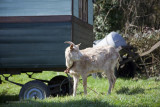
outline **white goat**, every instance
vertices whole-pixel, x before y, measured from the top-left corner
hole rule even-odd
[[[68,71],[73,77],[74,82],[73,91],[73,96],[76,96],[76,92],[79,80],[80,74],[82,77],[84,90],[84,94],[87,94],[87,78],[88,74],[99,72],[104,72],[107,76],[109,81],[109,85],[108,94],[112,93],[111,92],[111,89],[114,88],[114,85],[116,81],[116,78],[114,74],[114,69],[116,66],[118,62],[119,57],[120,57],[118,48],[117,51],[114,47],[108,46],[102,46],[91,48],[87,48],[83,50],[79,50],[79,45],[75,45],[73,42],[67,41],[64,43],[69,43],[70,45],[70,46],[66,48],[65,52],[66,64],[67,68],[66,72]]]

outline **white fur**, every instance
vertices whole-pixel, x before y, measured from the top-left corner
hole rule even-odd
[[[75,45],[74,43],[70,42],[65,42],[73,45],[73,49],[71,46],[66,48],[65,53],[66,63],[67,69],[68,67],[70,69],[70,73],[73,77],[74,82],[73,91],[73,96],[76,96],[76,92],[78,83],[79,81],[79,77],[82,76],[84,90],[84,94],[87,94],[87,78],[88,74],[99,72],[103,72],[107,75],[109,82],[110,86],[109,84],[108,94],[112,93],[111,92],[111,90],[114,86],[116,79],[115,75],[114,74],[114,69],[118,63],[118,60],[120,56],[118,51],[114,47],[110,46],[102,46],[91,48],[87,48],[83,50],[79,50],[79,45]],[[74,66],[73,64],[74,62]]]

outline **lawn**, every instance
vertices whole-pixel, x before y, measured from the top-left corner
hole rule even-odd
[[[83,88],[81,84],[79,84],[78,89],[77,95],[76,97],[68,96],[62,96],[52,97],[52,96],[43,100],[35,100],[19,101],[18,98],[19,91],[21,87],[15,85],[7,82],[8,81],[4,81],[4,79],[1,75],[3,82],[0,86],[0,106],[5,106],[21,107],[19,106],[28,107],[26,106],[33,107],[37,106],[42,107],[40,106],[45,107],[51,106],[58,107],[101,107],[114,106],[112,107],[119,106],[156,106],[154,107],[160,106],[160,81],[158,77],[154,77],[147,79],[127,79],[119,78],[117,79],[115,87],[111,94],[112,95],[107,95],[108,85],[108,80],[104,78],[102,79],[94,79],[91,77],[88,78],[88,87],[89,87],[97,92],[97,93],[93,92],[92,90],[88,89],[88,95],[85,96],[83,93]],[[46,71],[40,74],[34,74],[33,77],[35,78],[49,80],[57,74],[56,72],[48,72]],[[22,74],[20,75],[16,75],[12,77],[10,77],[10,80],[21,83],[25,83],[31,80],[26,74]],[[64,73],[60,73],[60,75],[65,75]]]

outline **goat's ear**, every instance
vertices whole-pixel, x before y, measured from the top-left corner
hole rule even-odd
[[[70,45],[70,50],[73,50],[73,44]]]
[[[79,48],[79,46],[82,44],[80,43],[77,45],[75,46]]]
[[[73,45],[71,44],[75,45],[73,42],[69,41],[65,41],[64,43],[69,43],[67,44]]]

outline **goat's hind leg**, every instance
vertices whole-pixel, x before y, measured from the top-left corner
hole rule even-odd
[[[83,85],[84,90],[84,94],[87,95],[87,76],[86,75],[82,75]]]
[[[108,75],[107,76],[109,83],[109,87],[107,95],[108,93],[108,95],[111,94],[111,90],[113,86],[114,82],[112,78],[112,76],[111,72],[104,72]]]
[[[113,72],[112,77],[113,83],[112,90],[114,88],[116,80],[116,78]]]
[[[110,77],[108,77],[109,83],[109,87],[107,95],[108,93],[108,95],[111,94],[111,91],[113,83]]]
[[[73,96],[76,96],[77,86],[78,86],[79,78],[81,76],[77,75],[73,75],[74,84],[73,87]]]

